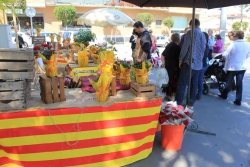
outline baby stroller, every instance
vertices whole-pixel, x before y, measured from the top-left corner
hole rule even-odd
[[[223,59],[221,54],[216,54],[213,59],[210,60],[208,69],[207,70],[205,73],[203,80],[203,89],[202,93],[205,95],[207,95],[209,93],[210,87],[212,84],[217,86],[214,86],[219,89],[220,93],[221,91],[222,93],[225,88],[226,84],[226,74],[224,70],[223,69],[225,64],[225,60]]]
[[[158,48],[156,47],[155,51],[151,53],[151,58],[150,62],[151,62],[153,67],[158,68],[156,67],[161,67],[162,64],[161,57],[160,57]]]

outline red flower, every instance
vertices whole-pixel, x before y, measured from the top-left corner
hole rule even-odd
[[[45,43],[41,45],[44,47],[49,47],[49,45]]]
[[[166,122],[167,119],[165,117],[161,117],[163,118],[160,118],[160,122],[162,125],[165,121]]]
[[[175,120],[178,120],[179,118],[176,114],[174,117]]]
[[[185,126],[188,126],[189,122],[188,120],[184,120],[183,123]]]
[[[183,115],[182,114],[178,114],[177,113],[178,117],[183,118]]]
[[[180,105],[178,106],[178,110],[184,110],[184,107]]]
[[[191,114],[188,112],[183,112],[189,117],[191,117]]]
[[[40,46],[34,46],[33,50],[40,50]]]

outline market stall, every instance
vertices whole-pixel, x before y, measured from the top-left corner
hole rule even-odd
[[[106,45],[96,46],[87,46],[81,42],[77,42],[81,44],[77,55],[78,59],[77,64],[72,65],[72,61],[67,63],[67,56],[51,50],[49,46],[45,44],[34,47],[35,53],[35,62],[33,59],[32,51],[29,51],[30,55],[24,54],[19,50],[22,57],[22,61],[26,60],[37,67],[41,65],[45,72],[39,74],[39,88],[30,92],[30,86],[23,87],[25,82],[21,80],[6,81],[1,79],[1,93],[0,106],[4,105],[5,109],[0,112],[0,166],[9,167],[58,167],[69,166],[118,167],[126,165],[145,158],[151,153],[160,111],[162,104],[162,97],[155,94],[155,85],[148,83],[148,72],[151,68],[150,64],[143,61],[139,61],[133,65],[129,62],[115,59],[115,55],[113,50],[107,49]],[[18,83],[22,91],[27,92],[27,97],[12,95],[20,92],[16,86],[12,85]],[[64,74],[59,75],[59,67],[66,68],[69,75]],[[15,103],[25,101],[17,108],[8,101]],[[27,69],[24,76],[28,79],[34,78],[28,75],[30,69]],[[76,82],[75,86],[70,87],[68,82]],[[12,76],[3,75],[10,80]],[[91,87],[91,91],[83,88]],[[93,63],[89,61],[94,59]],[[133,68],[135,72],[131,73]],[[13,76],[16,77],[14,72]]]

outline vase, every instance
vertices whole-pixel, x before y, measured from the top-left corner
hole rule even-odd
[[[41,28],[37,28],[39,29],[36,29],[37,33],[37,36],[40,36]]]
[[[102,92],[96,91],[96,98],[98,102],[106,102],[108,98],[109,92],[110,91],[106,91]]]
[[[53,41],[54,43],[54,37],[51,36],[50,38],[52,43]]]
[[[148,72],[146,71],[142,72],[137,70],[135,72],[136,78],[136,82],[139,84],[146,84],[148,81]]]
[[[84,49],[84,51],[79,51],[78,54],[78,65],[81,67],[87,67],[88,65],[88,61],[89,61],[87,49]]]
[[[55,61],[53,60],[46,60],[46,67],[45,68],[46,72],[46,76],[51,77],[53,77],[57,75],[57,66],[55,65]]]
[[[161,142],[162,148],[164,148],[166,150],[170,150],[175,151],[180,150],[182,146],[183,137],[184,133],[184,125],[161,125],[161,130],[162,144]]]

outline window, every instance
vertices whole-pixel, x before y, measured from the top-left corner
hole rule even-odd
[[[155,27],[157,28],[161,28],[162,22],[162,20],[156,20],[155,23],[156,24]]]
[[[187,17],[177,16],[172,16],[173,21],[174,19],[174,24],[173,29],[183,29],[183,30],[187,27],[188,21]]]

